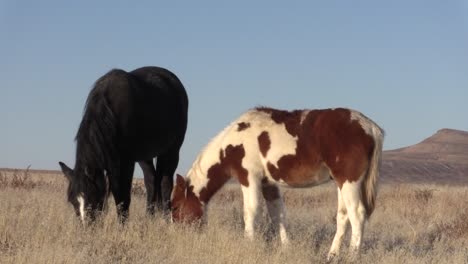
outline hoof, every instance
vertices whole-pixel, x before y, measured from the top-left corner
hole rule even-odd
[[[327,257],[327,263],[329,263],[333,261],[337,256],[337,254],[335,253],[329,253]]]

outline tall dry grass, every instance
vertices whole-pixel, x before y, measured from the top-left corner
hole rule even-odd
[[[229,185],[214,197],[210,207],[207,224],[201,228],[171,224],[162,217],[149,218],[145,214],[145,199],[139,183],[132,201],[129,223],[121,227],[116,220],[115,209],[112,205],[101,223],[94,227],[82,228],[65,199],[65,179],[59,174],[25,176],[32,185],[12,185],[13,173],[0,172],[0,263],[257,263],[324,263],[335,231],[336,193],[334,186],[329,184],[309,189],[283,189],[286,202],[292,244],[287,248],[282,247],[267,225],[266,212],[262,213],[258,223],[259,235],[255,242],[243,238],[242,199],[237,184]],[[366,227],[363,242],[363,251],[358,263],[468,263],[468,187],[405,185],[384,185],[380,190],[375,211]],[[344,246],[343,255],[337,262],[347,262]],[[347,246],[349,234],[345,241]]]

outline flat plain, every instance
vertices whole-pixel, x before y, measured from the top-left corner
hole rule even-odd
[[[243,237],[242,198],[238,183],[227,184],[211,201],[206,223],[200,227],[175,224],[170,223],[169,219],[160,215],[151,218],[146,215],[144,189],[140,180],[135,180],[129,222],[124,226],[117,223],[113,198],[109,198],[109,209],[96,226],[83,228],[65,198],[66,180],[59,172],[29,171],[0,171],[0,263],[257,263],[324,263],[335,232],[336,188],[332,182],[308,189],[282,189],[288,217],[288,229],[292,243],[287,247],[283,247],[270,227],[266,211],[259,215],[257,239],[251,241]],[[366,225],[361,256],[355,263],[468,263],[468,185],[380,184],[376,209]],[[350,263],[346,253],[349,237],[348,233],[339,258],[334,263]]]

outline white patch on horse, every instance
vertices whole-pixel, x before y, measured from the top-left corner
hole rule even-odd
[[[350,110],[351,114],[351,121],[358,121],[362,128],[368,135],[373,136],[373,127],[375,127],[375,124],[368,118],[361,113],[355,110]]]
[[[278,124],[273,122],[270,127],[264,130],[268,132],[269,138],[271,143],[270,147],[265,158],[261,158],[265,168],[267,168],[267,164],[268,162],[272,164],[276,167],[278,167],[278,161],[283,157],[287,155],[296,155],[298,136],[294,137],[288,133],[284,124]],[[265,172],[267,176],[271,179],[273,179],[268,169],[266,169]]]
[[[302,110],[300,123],[302,126],[302,124],[307,117],[310,112],[310,110],[304,110],[303,112]]]
[[[83,223],[85,222],[85,201],[84,196],[85,195],[81,194],[79,196],[78,194],[77,200],[79,204],[79,207],[80,217]]]

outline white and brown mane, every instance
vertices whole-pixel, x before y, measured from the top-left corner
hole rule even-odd
[[[374,210],[377,184],[383,141],[383,130],[376,124],[358,111],[341,108],[334,109],[285,111],[261,107],[246,112],[217,135],[205,148],[194,162],[185,179],[178,174],[172,195],[173,217],[174,221],[193,221],[201,218],[210,199],[231,177],[237,178],[242,188],[244,203],[244,212],[245,232],[247,237],[254,238],[254,223],[259,207],[259,198],[262,193],[267,205],[272,222],[279,231],[281,241],[287,244],[286,222],[281,195],[277,184],[281,183],[293,187],[313,186],[327,181],[331,178],[336,182],[338,191],[337,231],[329,253],[329,259],[338,253],[348,220],[352,228],[351,249],[355,252],[359,252],[364,223]]]

